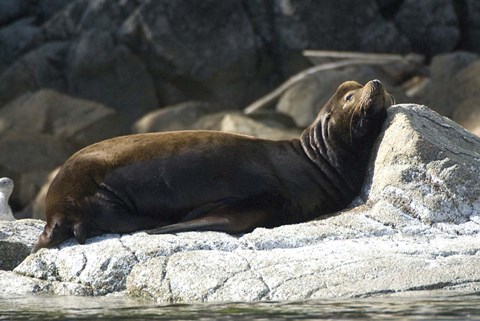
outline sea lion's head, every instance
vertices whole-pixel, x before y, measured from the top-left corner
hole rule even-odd
[[[317,139],[321,137],[327,145],[338,145],[346,146],[353,146],[364,140],[374,140],[380,131],[387,114],[386,109],[394,103],[394,97],[386,92],[381,82],[375,79],[368,82],[363,86],[355,81],[347,81],[340,85],[335,93],[323,107],[314,122],[309,128],[310,131],[315,130]]]
[[[348,81],[341,84],[333,95],[320,111],[315,121],[304,132],[301,138],[302,144],[309,157],[315,161],[319,158],[325,159],[341,171],[352,168],[366,167],[367,160],[374,142],[381,130],[383,122],[386,118],[386,109],[394,103],[394,97],[386,92],[380,80],[371,80],[363,86],[356,81]],[[359,165],[356,165],[357,160]]]
[[[382,124],[386,117],[386,109],[394,103],[394,99],[392,95],[386,92],[382,83],[378,80],[371,80],[363,86],[355,81],[349,81],[342,83],[334,94],[321,110],[317,119],[321,124],[328,138],[349,145],[363,140],[369,135],[377,136]]]

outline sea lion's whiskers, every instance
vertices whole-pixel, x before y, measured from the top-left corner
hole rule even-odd
[[[349,129],[350,139],[350,143],[353,143],[352,131],[353,129],[352,130],[353,125],[352,127],[353,122],[353,118],[356,112],[357,111],[354,111],[351,116],[350,119]]]
[[[390,100],[391,104],[391,105],[395,105],[396,104],[396,100],[394,96],[392,94],[388,93],[387,94]]]

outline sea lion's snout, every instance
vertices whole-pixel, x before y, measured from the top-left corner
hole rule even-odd
[[[364,89],[366,92],[366,94],[372,96],[379,95],[383,94],[385,90],[383,84],[377,79],[375,79],[370,81],[365,84]]]
[[[370,114],[375,114],[385,109],[394,104],[395,101],[393,96],[386,91],[382,83],[377,78],[366,83],[364,87],[361,101],[365,104],[363,107]]]
[[[377,79],[372,80],[370,81],[373,85],[378,86],[383,86],[381,82]]]

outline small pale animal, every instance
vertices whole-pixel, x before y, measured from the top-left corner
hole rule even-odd
[[[10,207],[8,204],[9,198],[12,193],[14,185],[14,183],[12,179],[5,177],[1,178],[0,179],[0,221],[11,221],[15,220]]]

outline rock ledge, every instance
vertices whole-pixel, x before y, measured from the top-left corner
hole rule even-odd
[[[372,159],[364,189],[351,208],[327,219],[269,229],[258,228],[251,233],[238,237],[216,232],[192,232],[173,235],[148,235],[142,232],[123,236],[111,234],[89,239],[86,245],[77,245],[74,240],[69,240],[56,249],[43,249],[27,258],[12,271],[0,271],[0,296],[23,295],[33,293],[46,293],[76,295],[102,295],[119,292],[160,302],[179,302],[289,300],[386,295],[404,295],[442,291],[453,293],[480,293],[480,179],[480,139],[421,105],[397,105],[389,109],[389,117]],[[43,223],[31,221],[0,222],[1,230],[20,230],[23,225],[39,231]],[[10,237],[0,233],[0,248],[15,243]],[[24,245],[32,247],[31,231],[27,230]]]

